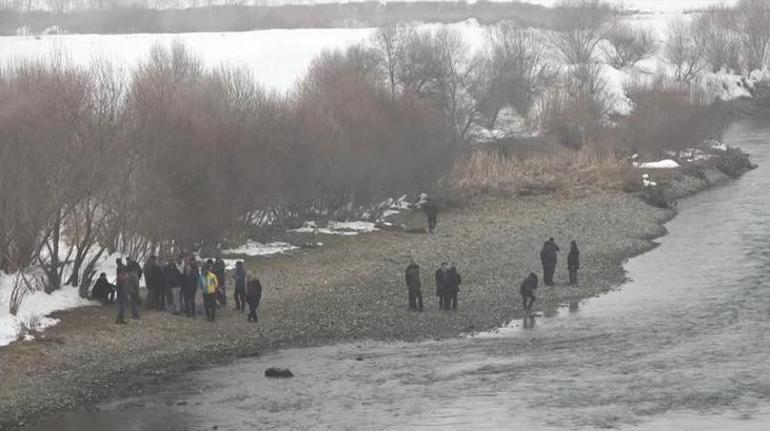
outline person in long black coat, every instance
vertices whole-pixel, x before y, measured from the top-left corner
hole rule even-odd
[[[211,272],[215,275],[219,284],[216,297],[218,302],[223,306],[225,306],[227,302],[226,285],[226,280],[225,276],[226,272],[226,265],[224,261],[221,257],[218,257],[211,268]]]
[[[557,253],[559,252],[559,248],[552,236],[548,241],[545,242],[540,254],[543,271],[543,280],[545,285],[549,286],[553,286],[553,278],[557,262]]]
[[[405,270],[405,281],[408,288],[408,297],[409,309],[412,310],[423,311],[423,301],[421,291],[420,269],[419,265],[412,260]]]
[[[574,285],[578,283],[578,271],[580,268],[580,262],[579,258],[580,254],[576,241],[572,240],[570,250],[568,256],[569,285]]]
[[[528,315],[531,311],[532,306],[536,299],[536,298],[534,293],[538,286],[538,276],[534,273],[530,273],[525,279],[520,286],[520,294],[522,298],[524,312],[525,311]]]
[[[147,308],[155,308],[158,310],[165,310],[164,278],[162,269],[156,262],[156,257],[152,254],[145,263],[144,270],[145,283],[148,291],[147,296]]]

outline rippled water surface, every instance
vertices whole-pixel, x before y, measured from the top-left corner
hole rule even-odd
[[[224,367],[191,373],[146,397],[115,402],[94,413],[75,414],[37,429],[46,430],[116,429],[126,430],[213,429],[362,429],[415,430],[580,429],[613,428],[639,430],[770,430],[770,225],[770,120],[758,119],[737,122],[727,133],[726,142],[751,152],[759,168],[733,183],[681,202],[680,215],[668,225],[670,233],[656,250],[631,260],[626,267],[633,280],[614,293],[565,307],[556,317],[538,318],[532,329],[523,329],[522,321],[478,337],[413,344],[361,344],[281,351]],[[275,365],[290,367],[298,377],[287,380],[269,380],[262,377],[265,368]]]

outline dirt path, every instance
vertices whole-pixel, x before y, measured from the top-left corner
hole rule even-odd
[[[539,271],[539,248],[550,235],[562,246],[555,288],[540,288],[537,308],[549,314],[564,303],[599,294],[623,281],[622,260],[651,248],[650,239],[665,232],[660,224],[672,215],[669,211],[655,209],[628,195],[613,194],[567,199],[540,197],[513,199],[488,199],[469,208],[442,213],[436,235],[381,231],[355,237],[318,236],[324,246],[271,258],[247,259],[247,267],[257,273],[265,287],[259,324],[251,324],[230,308],[220,312],[216,323],[146,311],[140,321],[123,326],[113,325],[114,307],[88,307],[59,314],[61,323],[33,342],[15,343],[0,350],[0,430],[71,408],[80,408],[108,397],[141,392],[146,385],[172,374],[276,348],[321,344],[354,339],[414,339],[449,336],[491,328],[522,316],[517,286],[529,271]],[[438,312],[432,273],[442,260],[455,261],[463,277],[457,312]],[[411,255],[422,267],[426,312],[408,312],[402,273]],[[582,270],[580,287],[566,287],[566,250],[571,239],[576,239],[581,247]],[[414,214],[409,223],[422,224],[421,214]]]

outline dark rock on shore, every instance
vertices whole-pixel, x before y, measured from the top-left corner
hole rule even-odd
[[[265,377],[274,378],[289,378],[294,377],[293,373],[287,368],[282,368],[270,367],[265,372]]]

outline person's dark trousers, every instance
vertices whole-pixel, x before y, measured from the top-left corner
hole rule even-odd
[[[117,300],[118,312],[116,320],[115,324],[116,323],[125,323],[124,318],[125,309],[126,303],[128,299],[125,295],[118,295]]]
[[[570,285],[574,285],[578,283],[578,269],[576,268],[569,268],[569,283]]]
[[[417,288],[409,288],[409,309],[421,311],[423,310],[423,302],[421,293],[421,289]]]
[[[184,303],[186,315],[189,317],[196,318],[195,305],[195,291],[191,294],[186,294],[184,297]]]
[[[215,321],[215,314],[217,306],[216,301],[216,297],[215,299],[216,294],[210,294],[206,293],[203,295],[204,301],[204,305],[206,317],[208,320]]]
[[[248,321],[258,322],[257,311],[257,310],[259,303],[259,299],[255,298],[247,298],[247,302],[249,307],[249,310]]]
[[[165,301],[166,295],[164,290],[166,289],[162,288],[156,288],[154,289],[155,299],[155,306],[156,304],[158,310],[160,311],[164,311],[165,309]]]
[[[553,284],[553,278],[555,270],[555,266],[547,265],[543,267],[543,272],[544,284],[550,286],[554,285]]]
[[[133,320],[134,319],[138,319],[140,318],[138,310],[140,301],[140,298],[138,293],[133,293],[130,295],[131,311]]]
[[[523,303],[523,307],[525,311],[529,312],[536,299],[534,295],[524,295],[523,297],[522,295]]]
[[[245,288],[241,289],[242,288],[236,288],[234,292],[234,298],[236,309],[242,311],[240,312],[245,312],[247,301],[246,295]]]
[[[457,292],[453,292],[455,293],[452,293],[447,296],[447,300],[445,304],[446,309],[456,309],[457,307]]]

